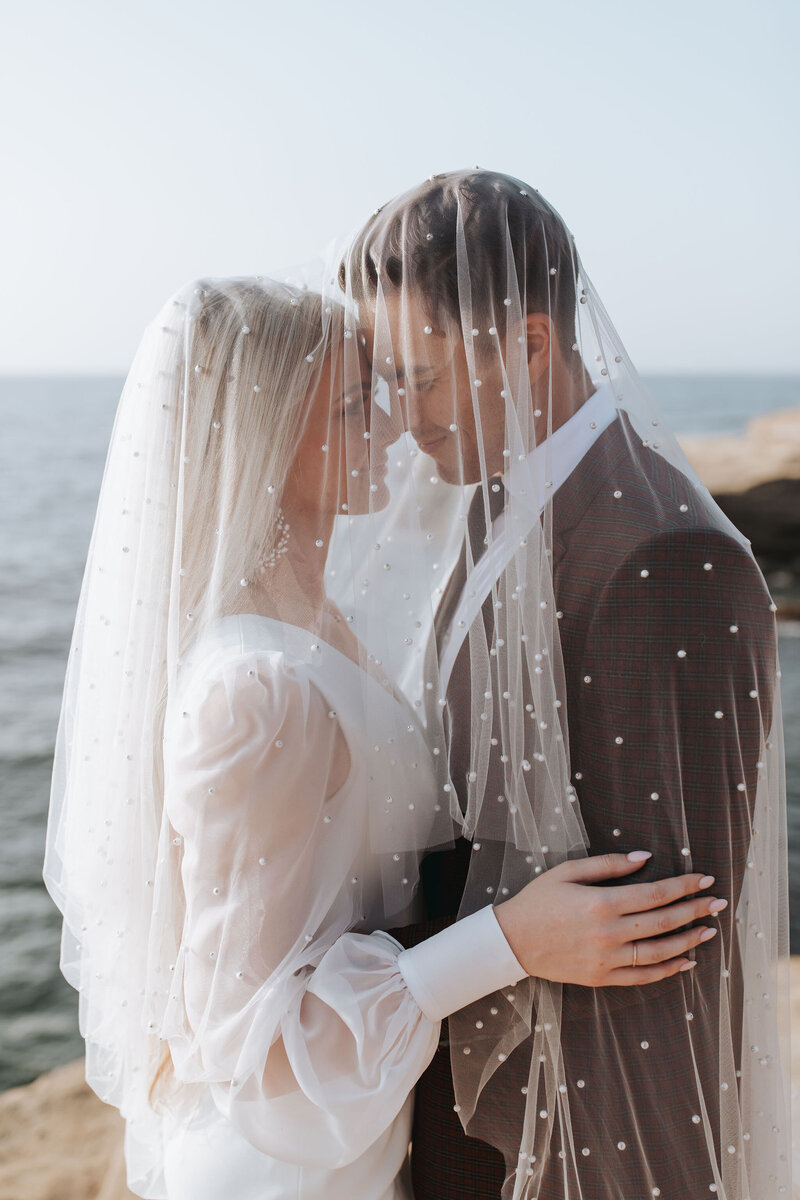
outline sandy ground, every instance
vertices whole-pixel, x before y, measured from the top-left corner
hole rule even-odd
[[[32,1084],[0,1093],[0,1199],[5,1200],[122,1200],[133,1195],[126,1187],[122,1146],[123,1122],[117,1111],[99,1100],[84,1082],[84,1063],[82,1059],[39,1077]]]
[[[0,1200],[130,1200],[133,1194],[126,1188],[122,1144],[123,1123],[116,1110],[100,1102],[84,1081],[82,1059],[43,1075],[29,1085],[0,1093]],[[796,1090],[800,1090],[800,955],[792,960],[792,1017],[793,1041],[792,1072]],[[795,1112],[796,1141],[799,1146],[797,1117]]]

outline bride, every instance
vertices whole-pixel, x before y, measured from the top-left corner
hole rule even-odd
[[[49,891],[64,914],[61,970],[78,991],[88,1083],[126,1118],[127,1183],[141,1197],[208,1200],[301,1196],[309,1200],[397,1200],[410,1195],[407,1168],[414,1086],[438,1049],[442,1017],[528,975],[537,925],[547,928],[551,949],[537,970],[577,982],[644,983],[685,968],[700,929],[642,946],[640,970],[601,976],[597,946],[628,941],[617,912],[591,910],[589,883],[632,874],[648,855],[609,855],[555,866],[516,896],[516,920],[530,929],[511,949],[490,904],[408,951],[387,930],[418,920],[419,863],[424,850],[454,845],[441,723],[421,724],[422,653],[434,613],[427,571],[443,573],[463,528],[445,503],[440,512],[443,562],[432,562],[418,471],[389,499],[388,481],[403,431],[344,307],[310,292],[264,279],[204,280],[178,292],[148,329],[126,383],[115,422],[75,626],[57,743],[44,875]],[[699,874],[668,881],[658,900],[643,886],[618,887],[619,912],[654,909],[698,889]],[[685,906],[668,927],[686,924]]]

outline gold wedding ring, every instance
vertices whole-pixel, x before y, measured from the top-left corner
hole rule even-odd
[[[632,967],[635,968],[637,967],[638,959],[638,944],[635,940],[633,943],[633,948]]]

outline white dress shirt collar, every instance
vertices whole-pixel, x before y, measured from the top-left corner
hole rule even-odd
[[[570,475],[600,435],[618,415],[614,400],[607,383],[602,383],[576,412],[548,438],[534,448],[522,462],[512,462],[503,479],[506,490],[516,498],[535,497],[535,510],[541,512],[548,495],[552,495]],[[496,521],[493,529],[499,529]]]
[[[513,556],[518,537],[526,534],[540,515],[545,503],[569,477],[597,440],[619,415],[608,385],[603,382],[577,411],[545,441],[536,447],[520,462],[512,462],[503,479],[506,490],[513,496],[517,527],[513,532],[506,530],[507,511],[501,512],[492,524],[492,535],[489,547],[470,573],[467,584],[454,613],[446,638],[440,664],[439,695],[445,697],[455,659],[472,623],[480,613],[483,602],[494,584]]]

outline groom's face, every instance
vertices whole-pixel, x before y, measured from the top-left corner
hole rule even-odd
[[[388,380],[394,403],[401,409],[405,425],[422,451],[434,459],[440,477],[448,483],[471,483],[482,479],[480,444],[486,456],[486,472],[491,475],[503,470],[504,416],[503,384],[498,356],[492,352],[492,337],[483,329],[474,337],[475,371],[481,386],[475,387],[460,330],[436,328],[414,297],[407,295],[388,299],[378,319],[372,314],[364,324],[367,348],[374,346],[374,369]]]

